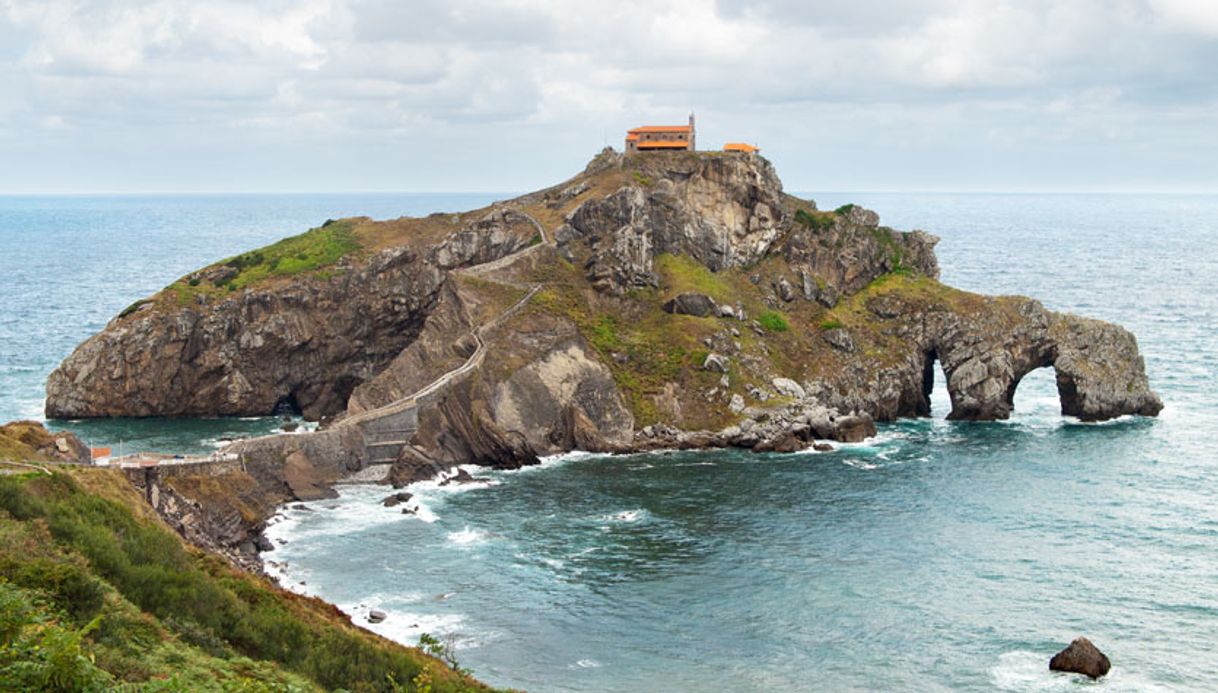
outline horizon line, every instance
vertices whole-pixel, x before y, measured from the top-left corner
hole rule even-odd
[[[208,190],[197,191],[51,191],[29,192],[0,192],[0,198],[77,197],[100,197],[241,196],[380,195],[430,195],[445,196],[492,195],[521,196],[533,191],[487,190],[268,190],[242,191]],[[789,195],[824,194],[830,195],[851,194],[956,195],[1177,195],[1210,196],[1218,195],[1218,189],[1118,189],[1096,190],[1074,189],[981,189],[977,190],[961,189],[817,189],[783,189]]]

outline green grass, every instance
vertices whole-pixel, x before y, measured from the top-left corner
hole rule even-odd
[[[841,215],[847,214],[854,209],[857,205],[852,203],[848,203],[838,207],[834,210],[834,214]]]
[[[787,332],[790,328],[789,323],[784,315],[776,311],[771,310],[760,313],[757,318],[759,324],[768,331],[775,332]]]
[[[125,317],[133,313],[146,304],[151,302],[151,299],[141,299],[134,302],[121,311],[118,316],[120,318]]]
[[[302,234],[284,239],[266,247],[245,253],[226,260],[221,264],[238,270],[236,275],[223,284],[232,290],[239,290],[270,277],[291,276],[318,269],[333,264],[346,255],[359,249],[360,245],[353,235],[350,222],[330,220],[320,227],[312,229]]]
[[[132,690],[332,690],[372,691],[419,690],[417,683],[430,678],[432,691],[481,690],[480,685],[416,650],[400,647],[353,627],[329,606],[276,589],[262,580],[236,571],[218,558],[187,549],[176,535],[147,515],[151,510],[133,511],[143,501],[115,470],[83,470],[67,473],[0,476],[0,690],[100,690],[127,683]]]
[[[725,276],[714,272],[694,259],[684,255],[660,254],[654,260],[655,269],[661,277],[661,284],[666,294],[693,293],[702,293],[710,296],[718,302],[728,302],[736,292]]]
[[[827,212],[818,212],[801,209],[797,209],[794,215],[794,220],[801,225],[811,230],[817,231],[826,230],[832,227],[834,223],[835,215]]]
[[[842,321],[836,318],[829,318],[822,321],[819,326],[821,330],[827,331],[829,330],[840,329],[844,327]]]

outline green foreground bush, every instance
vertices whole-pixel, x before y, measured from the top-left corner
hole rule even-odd
[[[434,691],[484,690],[479,684],[418,651],[398,646],[355,628],[334,610],[319,602],[286,593],[257,578],[236,571],[216,557],[188,549],[177,536],[152,519],[138,517],[125,504],[87,491],[67,473],[0,477],[0,690],[102,690],[124,683],[127,690],[326,690],[383,691],[428,689]],[[82,473],[117,473],[91,469]]]

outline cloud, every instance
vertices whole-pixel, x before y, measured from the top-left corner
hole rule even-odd
[[[929,152],[953,138],[998,152],[1089,133],[1117,142],[1148,142],[1195,134],[1198,156],[1216,147],[1210,114],[1218,98],[1211,67],[1218,59],[1218,11],[1210,0],[720,0],[593,0],[577,3],[548,0],[263,0],[0,0],[0,117],[14,156],[51,151],[85,169],[100,164],[70,153],[72,139],[102,160],[106,143],[159,142],[168,156],[281,157],[285,147],[342,149],[375,158],[382,172],[406,154],[424,170],[468,147],[546,182],[553,167],[587,155],[608,134],[645,120],[680,120],[693,107],[708,137],[764,139],[771,154],[811,147],[865,150],[877,162],[893,147]],[[341,185],[337,171],[311,185],[299,166],[285,162],[282,181],[252,180],[241,184],[260,187]],[[407,171],[378,185],[463,187],[461,178],[438,181]],[[557,141],[571,143],[562,152],[546,149]],[[573,146],[592,138],[587,152]]]

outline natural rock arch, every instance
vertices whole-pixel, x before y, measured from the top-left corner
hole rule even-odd
[[[1020,383],[1030,372],[1042,368],[1053,368],[1062,414],[1086,421],[1100,421],[1128,414],[1155,415],[1163,408],[1160,399],[1150,390],[1144,363],[1133,335],[1115,324],[1047,311],[1038,302],[1027,299],[1018,307],[1019,322],[995,323],[987,319],[971,321],[948,315],[934,325],[921,352],[920,392],[913,399],[916,416],[929,416],[935,361],[941,362],[951,403],[950,420],[997,420],[1009,418],[1014,408],[1014,397]]]

